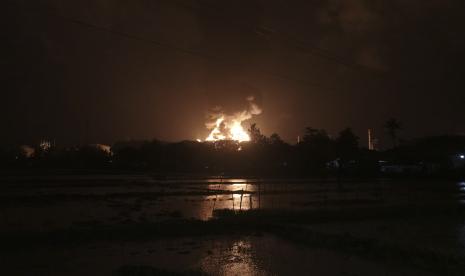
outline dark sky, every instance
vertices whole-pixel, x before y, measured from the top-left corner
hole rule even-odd
[[[245,108],[247,96],[254,95],[263,110],[262,114],[253,119],[265,134],[277,133],[292,143],[306,126],[327,129],[331,135],[350,125],[365,142],[366,128],[373,127],[380,138],[384,137],[383,124],[390,117],[397,117],[404,124],[403,137],[408,138],[430,134],[465,134],[465,85],[463,80],[465,55],[465,5],[463,0],[330,0],[326,1],[244,0],[167,0],[163,1],[143,0],[9,0],[2,6],[2,51],[3,83],[1,107],[2,143],[33,143],[42,138],[56,139],[59,144],[82,143],[109,143],[123,139],[159,139],[171,141],[187,139],[204,138],[207,134],[204,124],[207,111],[218,104],[231,113]]]

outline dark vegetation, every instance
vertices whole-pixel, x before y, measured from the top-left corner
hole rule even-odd
[[[111,146],[111,151],[106,151],[97,145],[61,148],[57,147],[43,148],[39,146],[26,148],[4,149],[0,150],[0,161],[2,168],[63,169],[90,171],[111,171],[115,172],[134,171],[147,172],[160,175],[177,173],[205,175],[225,175],[289,177],[314,176],[379,176],[381,173],[385,175],[444,176],[462,176],[465,171],[465,161],[462,156],[465,152],[465,136],[444,136],[428,137],[400,142],[397,133],[400,129],[400,123],[393,118],[386,123],[386,133],[392,140],[393,148],[383,151],[375,151],[360,147],[358,138],[349,127],[341,131],[336,137],[332,138],[322,129],[306,128],[300,142],[292,145],[285,142],[276,133],[267,138],[254,123],[249,130],[252,141],[241,143],[230,141],[207,142],[185,141],[173,143],[162,142],[157,140],[147,141],[132,141],[118,142]]]

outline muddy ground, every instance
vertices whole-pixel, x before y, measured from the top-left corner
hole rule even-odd
[[[393,180],[355,180],[339,182],[331,179],[298,179],[158,178],[146,175],[66,175],[58,176],[36,175],[9,175],[1,177],[2,192],[0,198],[1,247],[0,258],[3,275],[307,275],[463,275],[465,271],[465,218],[462,202],[464,183],[447,181]]]

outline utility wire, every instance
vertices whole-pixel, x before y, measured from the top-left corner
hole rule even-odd
[[[69,22],[87,28],[105,32],[128,39],[150,44],[155,46],[158,48],[181,53],[188,55],[199,57],[210,62],[221,63],[221,62],[231,64],[231,62],[226,62],[219,57],[211,55],[207,55],[202,52],[161,42],[157,40],[147,38],[142,36],[129,33],[98,25],[77,19],[67,17],[53,13],[39,11],[30,9],[29,12],[31,11],[43,16],[52,17],[60,20]],[[312,81],[293,78],[285,75],[263,70],[257,73],[270,76],[274,78],[282,79],[310,86],[322,88],[326,90],[332,90],[336,89],[335,87],[329,88],[324,85]]]
[[[357,71],[368,72],[366,71],[373,72],[372,69],[343,57],[338,56],[332,53],[325,49],[318,47],[300,39],[294,36],[288,34],[284,32],[279,32],[274,29],[267,26],[260,26],[259,28],[264,30],[271,35],[272,38],[282,41],[289,42],[299,45],[299,48],[303,49],[308,53],[331,62],[338,64]],[[236,21],[228,20],[223,16],[221,14],[223,10],[218,7],[217,5],[209,5],[215,9],[216,13],[202,13],[202,16],[207,16],[213,19],[217,20],[221,20],[222,22],[238,28],[245,30],[244,26],[240,24]],[[187,5],[178,0],[171,0],[171,2],[176,3],[180,6],[199,12],[199,9],[194,7],[191,5]],[[256,28],[255,32],[260,34],[260,30]]]

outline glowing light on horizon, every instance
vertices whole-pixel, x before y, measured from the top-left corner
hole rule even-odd
[[[209,141],[211,142],[225,140],[230,140],[240,142],[246,142],[251,140],[251,139],[248,133],[243,127],[242,123],[247,120],[251,119],[253,115],[257,115],[262,112],[258,105],[254,103],[255,98],[251,96],[247,98],[248,103],[249,105],[248,109],[241,112],[235,113],[234,115],[228,116],[221,112],[217,112],[216,114],[212,114],[211,116],[214,121],[206,124],[207,128],[210,129],[210,134],[206,137],[205,141]]]
[[[240,118],[236,119],[233,119],[229,121],[225,121],[224,117],[221,117],[216,120],[215,125],[208,136],[204,141],[210,141],[231,140],[241,142],[250,141],[250,137],[246,130],[242,126]]]

